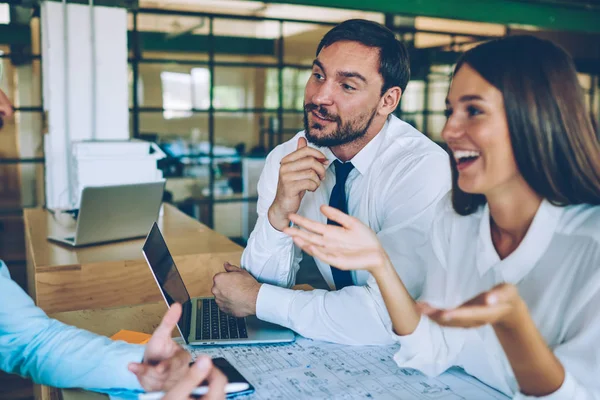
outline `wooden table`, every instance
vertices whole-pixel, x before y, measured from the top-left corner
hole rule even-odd
[[[62,225],[46,209],[26,209],[24,213],[27,260],[27,277],[29,293],[39,307],[48,313],[78,310],[85,310],[157,302],[163,299],[141,252],[144,239],[130,240],[75,249],[64,245],[47,241],[47,235],[65,235],[69,230]],[[192,297],[209,295],[214,274],[223,270],[222,264],[226,261],[239,265],[242,248],[227,238],[184,214],[171,205],[164,204],[164,213],[159,219],[159,225],[179,270]]]

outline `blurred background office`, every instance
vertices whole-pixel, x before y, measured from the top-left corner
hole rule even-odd
[[[256,185],[267,153],[302,129],[304,86],[309,76],[318,41],[334,25],[349,18],[365,18],[387,25],[410,51],[412,76],[396,114],[439,143],[444,121],[445,99],[454,62],[461,52],[489,38],[526,33],[554,40],[570,52],[576,61],[581,85],[585,91],[588,110],[597,120],[600,116],[600,0],[426,0],[418,1],[298,0],[276,1],[227,0],[82,0],[68,1],[0,0],[0,59],[3,75],[0,86],[15,106],[15,118],[6,122],[0,134],[0,255],[7,263],[15,280],[25,287],[26,257],[22,211],[26,207],[68,208],[74,206],[73,170],[84,170],[74,155],[75,141],[139,139],[156,143],[156,169],[167,179],[165,199],[204,224],[244,245],[256,221]],[[3,394],[0,376],[0,399],[31,398],[31,386]]]

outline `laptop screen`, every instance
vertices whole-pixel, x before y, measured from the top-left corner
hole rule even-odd
[[[178,324],[182,334],[186,339],[189,332],[191,312],[191,308],[190,297],[167,246],[165,241],[156,223],[154,223],[143,247],[143,252],[146,258],[154,276],[169,306],[175,302],[182,304],[183,310],[182,315]]]

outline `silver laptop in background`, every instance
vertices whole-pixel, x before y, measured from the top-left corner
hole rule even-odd
[[[72,234],[62,237],[48,235],[48,239],[75,247],[134,238],[144,237],[158,217],[163,196],[165,180],[154,182],[135,184],[94,187],[86,187],[82,190],[81,199],[75,230]]]
[[[294,332],[286,328],[260,320],[254,316],[243,318],[237,318],[224,313],[219,310],[213,297],[205,297],[191,298],[175,264],[156,222],[147,237],[143,249],[144,256],[166,302],[169,306],[175,302],[182,304],[182,315],[177,325],[181,335],[187,344],[194,345],[223,345],[265,343],[276,343],[291,342],[295,340]]]

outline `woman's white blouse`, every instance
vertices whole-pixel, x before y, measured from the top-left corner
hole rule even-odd
[[[600,399],[600,206],[581,205],[577,206],[557,207],[546,201],[542,202],[525,237],[517,249],[504,260],[500,259],[491,240],[489,207],[485,206],[472,215],[462,216],[454,213],[448,196],[440,202],[438,215],[433,226],[431,243],[432,249],[423,295],[419,299],[440,307],[454,307],[502,282],[512,283],[516,286],[540,332],[566,370],[566,378],[560,389],[543,399]],[[397,337],[402,347],[395,357],[398,365],[417,369],[434,377],[454,365],[462,367],[470,374],[491,386],[518,399],[530,398],[520,393],[508,360],[490,325],[475,329],[443,328],[423,316],[417,328],[412,335]]]

